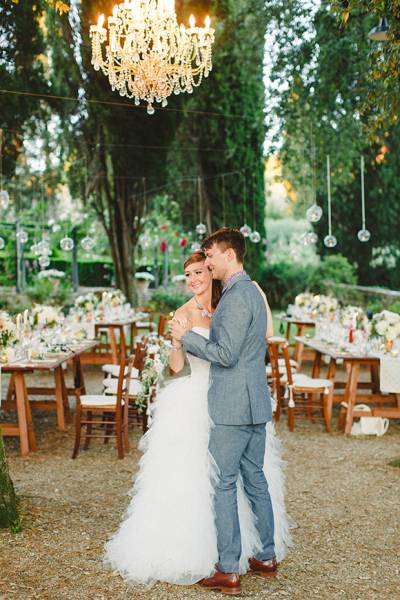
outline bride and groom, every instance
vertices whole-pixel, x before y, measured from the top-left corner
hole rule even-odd
[[[175,374],[183,370],[187,358],[191,371],[190,375],[174,379],[162,389],[155,404],[153,424],[139,444],[143,452],[132,493],[132,499],[120,528],[107,544],[105,561],[129,581],[146,584],[162,581],[178,584],[193,584],[230,594],[240,594],[240,575],[249,571],[267,577],[277,575],[277,561],[282,559],[290,542],[289,524],[284,505],[283,478],[279,444],[271,422],[271,403],[266,379],[264,361],[266,348],[267,314],[265,298],[243,269],[246,240],[238,230],[222,227],[203,241],[203,252],[195,252],[184,264],[186,281],[194,297],[177,311],[170,325],[172,344],[170,367]]]

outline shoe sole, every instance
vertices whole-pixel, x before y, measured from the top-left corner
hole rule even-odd
[[[200,584],[196,584],[204,590],[208,590],[219,591],[224,594],[229,595],[237,595],[241,594],[241,588],[227,588],[219,586],[205,586]]]
[[[277,576],[277,571],[270,572],[266,572],[251,570],[250,572],[251,574],[266,578],[275,577]]]

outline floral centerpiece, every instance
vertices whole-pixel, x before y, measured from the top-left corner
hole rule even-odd
[[[4,349],[5,348],[12,343],[17,339],[17,330],[16,326],[8,313],[3,311],[4,312],[0,312],[0,348]]]
[[[374,315],[371,324],[371,333],[372,335],[380,338],[386,344],[391,346],[394,340],[400,339],[400,315],[389,311],[385,310]]]
[[[103,292],[101,304],[105,306],[108,305],[112,307],[118,307],[122,306],[127,303],[126,297],[121,290],[116,289],[109,292]]]
[[[99,303],[99,298],[95,293],[91,292],[84,295],[81,295],[76,298],[74,304],[74,308],[85,313],[93,313]]]
[[[51,328],[59,325],[63,319],[60,309],[52,306],[40,305],[35,305],[31,310],[29,319],[31,326]]]
[[[295,305],[304,309],[304,310],[308,310],[311,306],[313,301],[313,294],[306,292],[300,294],[296,296],[295,301]]]
[[[154,275],[150,274],[152,273],[144,272],[139,272],[135,273],[135,279],[141,281],[153,282],[155,279]]]
[[[65,272],[63,271],[58,270],[54,269],[45,269],[47,270],[40,271],[37,276],[37,279],[40,280],[50,278],[57,279],[61,279],[65,277]]]
[[[370,329],[370,323],[368,318],[363,309],[360,307],[350,305],[343,308],[340,313],[340,322],[343,327],[355,330],[361,330],[369,333]]]
[[[314,296],[310,308],[313,316],[317,316],[328,317],[332,316],[339,306],[338,300],[335,298],[330,296],[320,295],[319,294]]]
[[[142,385],[142,389],[136,400],[136,404],[138,408],[139,412],[143,411],[148,404],[152,392],[161,382],[163,378],[163,373],[167,364],[171,347],[171,343],[162,337],[151,335],[149,338],[149,343],[146,349],[146,357],[140,379]]]

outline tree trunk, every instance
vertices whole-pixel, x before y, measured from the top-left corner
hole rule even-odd
[[[19,517],[17,507],[17,502],[14,487],[11,479],[9,475],[8,467],[5,454],[5,449],[0,429],[0,528],[11,528],[15,529],[19,528]]]

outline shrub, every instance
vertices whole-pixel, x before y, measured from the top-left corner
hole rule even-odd
[[[48,278],[50,279],[37,279],[33,285],[29,286],[26,290],[26,294],[31,302],[40,304],[63,305],[67,300],[71,294],[71,286],[66,282]]]
[[[258,282],[266,293],[269,302],[272,308],[277,309],[285,309],[289,303],[292,303],[296,295],[305,291],[308,287],[308,283],[310,276],[315,268],[311,265],[305,266],[296,263],[280,262],[281,263],[268,264],[263,273],[261,280]]]
[[[151,300],[149,304],[156,312],[167,313],[171,311],[174,311],[178,308],[188,300],[190,296],[176,290],[177,289],[165,288],[160,287],[153,294]]]
[[[357,277],[355,268],[347,259],[347,258],[339,254],[337,254],[330,256],[326,256],[315,269],[309,280],[309,285],[311,290],[317,293],[324,292],[336,293],[335,284],[338,283],[353,285],[357,284]]]
[[[395,302],[388,307],[388,310],[398,314],[400,314],[400,300]]]

